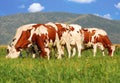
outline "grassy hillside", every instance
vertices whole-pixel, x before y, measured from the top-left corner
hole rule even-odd
[[[111,39],[113,43],[120,43],[120,35],[119,37],[120,33],[119,34],[120,30],[119,25],[120,27],[120,21],[109,20],[96,16],[87,14],[85,15],[79,14],[65,13],[55,12],[53,12],[48,13],[32,13],[20,14],[8,16],[0,17],[0,44],[8,44],[12,39],[12,38],[14,35],[17,28],[22,25],[32,23],[39,23],[54,22],[71,23],[75,23],[79,24],[84,27],[96,27],[105,29],[110,37],[110,39]]]

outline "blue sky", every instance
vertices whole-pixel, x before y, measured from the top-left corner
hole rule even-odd
[[[0,16],[5,16],[14,14],[23,13],[27,13],[31,12],[29,13],[40,12],[67,12],[79,14],[92,14],[103,17],[108,19],[119,20],[120,20],[120,0],[1,0],[0,3]]]

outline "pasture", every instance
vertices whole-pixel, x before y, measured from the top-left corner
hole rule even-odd
[[[1,46],[0,49],[0,83],[119,83],[120,81],[120,47],[117,48],[115,52],[114,57],[104,56],[101,55],[103,54],[99,51],[97,52],[97,56],[95,57],[94,58],[92,54],[92,50],[87,50],[82,52],[82,54],[81,58],[77,58],[77,54],[75,57],[69,59],[68,57],[67,59],[67,54],[60,60],[55,59],[53,55],[52,57],[49,61],[46,59],[39,58],[33,59],[30,57],[26,57],[25,52],[23,52],[24,58],[12,59],[7,59],[5,58],[6,52],[6,48],[5,46]]]

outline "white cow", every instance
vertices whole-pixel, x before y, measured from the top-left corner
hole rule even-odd
[[[81,55],[81,52],[83,44],[83,36],[80,31],[81,30],[81,26],[76,24],[69,24],[71,25],[67,25],[66,29],[67,27],[67,31],[63,33],[62,37],[61,38],[61,44],[66,44],[66,46],[68,53],[68,57],[70,58],[72,54],[73,57],[76,53],[76,48],[78,52],[78,57],[82,56]],[[73,50],[73,54],[72,52]]]

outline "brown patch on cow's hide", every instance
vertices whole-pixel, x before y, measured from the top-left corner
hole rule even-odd
[[[45,24],[36,24],[31,27],[34,27],[36,29],[40,26]]]
[[[67,29],[60,24],[56,24],[56,25],[58,29],[58,33],[57,31],[58,34],[60,40],[61,38],[61,37],[64,31],[65,33],[66,30]]]
[[[28,29],[27,31],[23,31],[20,37],[15,46],[15,47],[17,50],[18,51],[21,49],[27,48],[27,45],[31,43],[28,41],[28,39],[30,36],[30,31]]]
[[[93,30],[91,33],[88,29],[82,29],[82,31],[84,34],[84,43],[87,43],[91,41],[92,37],[95,33],[97,31]]]
[[[54,43],[56,36],[56,31],[54,27],[50,25],[43,25],[47,28],[48,34],[49,40],[48,38],[49,42],[51,39]]]

